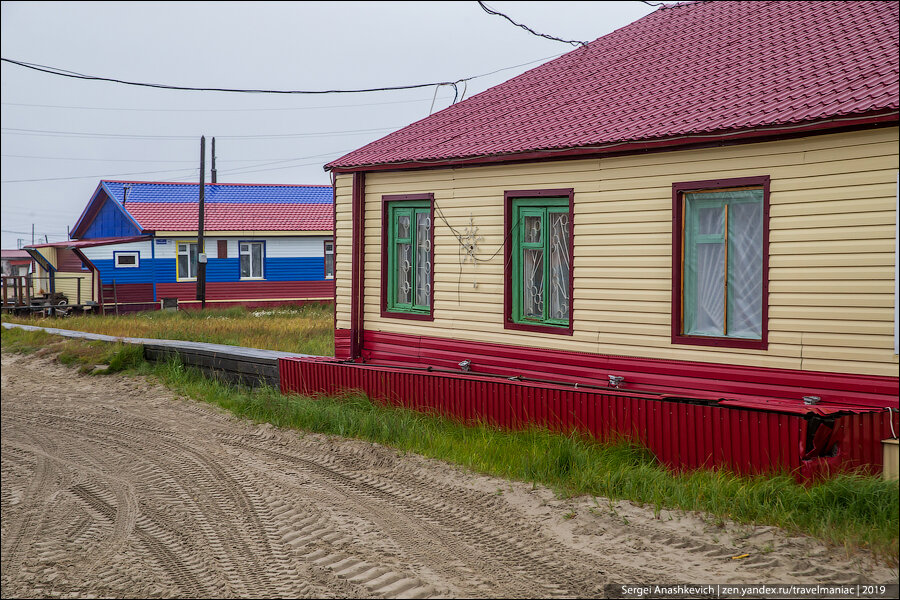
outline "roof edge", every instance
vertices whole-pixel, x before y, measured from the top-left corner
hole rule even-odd
[[[888,112],[883,111],[847,117],[837,117],[797,124],[766,126],[748,129],[689,134],[675,137],[613,142],[606,144],[560,149],[547,149],[496,155],[473,156],[429,161],[414,161],[383,163],[341,167],[325,165],[324,170],[339,174],[361,172],[395,170],[399,171],[447,167],[474,166],[518,162],[530,162],[548,159],[573,158],[585,158],[610,154],[625,154],[656,150],[665,150],[694,145],[720,142],[749,143],[762,138],[770,138],[774,135],[793,136],[809,133],[820,134],[853,128],[866,128],[900,123],[900,111],[892,109]]]

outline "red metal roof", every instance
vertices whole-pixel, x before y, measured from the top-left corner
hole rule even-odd
[[[697,2],[665,7],[589,44],[385,137],[326,165],[337,169],[410,162],[436,162],[559,151],[707,134],[731,134],[776,126],[793,127],[838,119],[826,126],[841,126],[840,119],[891,114],[894,122],[900,105],[898,44],[898,1],[744,1],[740,2]]]
[[[204,210],[204,228],[208,231],[326,231],[333,229],[333,206],[329,204],[283,204],[230,202],[226,203],[206,203]],[[198,219],[198,204],[192,203],[145,202],[126,203],[127,210],[146,231],[192,231],[197,229]]]
[[[4,259],[15,260],[20,259],[31,260],[30,256],[25,250],[13,249],[4,249],[0,251],[0,258]]]

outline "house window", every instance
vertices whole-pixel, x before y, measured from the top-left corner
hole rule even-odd
[[[538,330],[551,331],[555,329],[571,333],[571,307],[572,281],[571,264],[572,236],[571,195],[554,197],[547,196],[507,198],[510,202],[509,211],[511,218],[509,237],[510,241],[509,321],[520,326],[537,326]]]
[[[679,295],[672,304],[680,309],[673,317],[673,342],[751,348],[765,348],[767,322],[767,250],[768,178],[746,178],[737,180],[676,184],[675,199],[676,219],[676,258],[681,257],[672,290]]]
[[[198,246],[197,242],[178,242],[176,246],[177,281],[193,280],[197,278]]]
[[[240,274],[241,279],[263,279],[263,265],[265,254],[264,242],[239,242]]]
[[[139,267],[139,251],[128,251],[126,252],[114,252],[114,263],[116,268],[135,268]]]
[[[334,242],[329,240],[324,242],[324,277],[327,279],[334,279]]]
[[[432,210],[433,196],[425,195],[383,196],[383,208],[385,247],[383,282],[383,310],[393,316],[402,316],[408,318],[432,318],[433,252],[433,214]]]

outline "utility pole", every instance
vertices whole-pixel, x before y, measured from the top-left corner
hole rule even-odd
[[[217,184],[216,161],[215,138],[213,136],[211,146],[211,184]]]
[[[201,300],[201,308],[205,309],[205,293],[206,263],[207,257],[205,253],[204,242],[204,206],[205,184],[205,137],[201,136],[200,179],[199,191],[198,224],[198,240],[197,249],[198,253],[197,276],[197,300]]]
[[[32,224],[31,241],[32,246],[35,242],[34,235],[34,224]]]

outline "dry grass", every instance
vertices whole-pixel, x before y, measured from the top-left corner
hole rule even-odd
[[[233,308],[222,310],[206,310],[154,311],[117,316],[84,315],[55,319],[2,316],[5,322],[60,328],[116,336],[195,341],[292,352],[323,356],[334,356],[333,309],[332,304],[308,304],[303,306],[288,306],[264,309]]]

